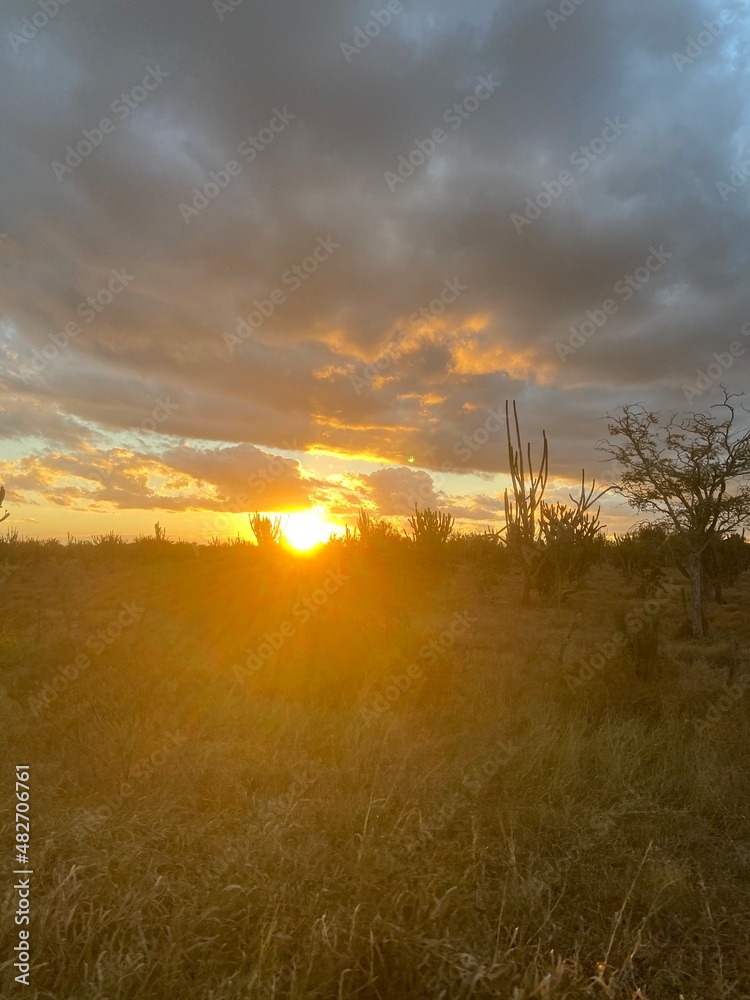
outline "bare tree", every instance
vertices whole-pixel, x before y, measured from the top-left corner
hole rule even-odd
[[[692,413],[681,416],[670,414],[663,418],[639,405],[626,405],[614,416],[608,415],[610,440],[601,443],[600,448],[621,465],[621,483],[614,488],[638,511],[656,513],[671,527],[685,553],[691,592],[691,622],[693,637],[704,638],[702,553],[716,540],[738,529],[750,519],[750,430],[739,427],[738,394],[729,394],[724,388],[724,401],[710,408],[721,413]],[[748,409],[739,402],[739,410],[748,414]]]

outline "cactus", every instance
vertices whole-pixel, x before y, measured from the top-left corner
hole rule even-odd
[[[390,521],[380,518],[373,517],[367,510],[361,509],[358,516],[356,530],[361,541],[365,544],[370,546],[398,539],[398,533]]]
[[[516,404],[512,402],[515,430],[515,446],[511,434],[508,400],[505,405],[507,450],[512,486],[513,499],[510,498],[508,489],[504,490],[504,505],[506,525],[506,543],[511,554],[517,561],[522,571],[524,581],[522,598],[523,604],[527,604],[540,566],[540,540],[538,536],[538,523],[542,510],[542,504],[548,476],[548,444],[546,432],[542,430],[543,440],[542,455],[536,475],[533,471],[531,444],[527,442],[526,451],[528,470],[525,462]]]
[[[598,556],[601,548],[600,535],[602,528],[599,509],[592,513],[590,509],[606,490],[595,495],[595,480],[587,494],[585,486],[585,474],[582,470],[581,490],[578,498],[571,496],[572,506],[559,503],[551,504],[545,501],[541,503],[539,528],[542,551],[537,577],[537,587],[541,593],[550,593],[554,590],[561,596],[563,581],[577,582],[585,576]]]
[[[607,545],[609,560],[622,573],[628,583],[636,576],[638,597],[651,597],[661,582],[665,568],[670,557],[669,536],[663,526],[644,522],[620,537],[616,535]]]
[[[2,508],[2,505],[5,498],[5,489],[4,485],[0,487],[0,508]],[[10,512],[5,511],[0,519],[0,523],[10,517]]]
[[[509,417],[509,405],[506,399],[506,428],[509,465],[512,482],[513,500],[509,498],[508,489],[504,493],[504,502],[508,542],[518,548],[535,547],[537,540],[537,525],[548,477],[548,443],[545,430],[542,431],[543,439],[542,456],[537,474],[532,473],[531,444],[527,443],[528,477],[525,464],[516,405],[514,400],[513,409],[517,449],[514,445],[511,436]]]
[[[573,507],[559,503],[552,504],[544,500],[548,476],[549,453],[546,433],[542,430],[543,444],[541,457],[536,474],[533,470],[530,442],[526,447],[525,463],[516,405],[514,401],[515,444],[511,433],[508,401],[506,401],[506,423],[507,447],[513,499],[505,489],[506,545],[522,569],[524,581],[522,601],[528,603],[532,588],[544,594],[555,592],[561,597],[563,579],[577,580],[586,572],[594,560],[598,538],[603,526],[599,522],[599,510],[592,514],[591,509],[608,490],[595,493],[595,480],[587,492],[585,486],[585,474],[582,470],[580,496],[571,498]]]
[[[118,534],[113,531],[109,531],[107,534],[94,534],[91,536],[93,544],[99,546],[113,546],[124,545],[125,543],[121,535]]]
[[[454,520],[452,515],[438,511],[434,511],[429,508],[420,511],[415,503],[415,511],[414,516],[409,518],[409,524],[412,530],[412,539],[415,544],[430,548],[440,548],[446,544],[453,530]]]
[[[279,517],[275,517],[272,521],[267,515],[262,515],[257,512],[250,519],[250,525],[259,548],[268,549],[278,547],[281,541],[282,535],[281,521]]]

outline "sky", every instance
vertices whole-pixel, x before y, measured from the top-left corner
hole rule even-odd
[[[660,411],[705,410],[721,398],[720,384],[746,388],[750,357],[748,59],[748,11],[745,2],[537,0],[327,0],[317,3],[282,0],[6,0],[0,35],[0,469],[14,526],[24,535],[86,538],[113,530],[129,538],[161,524],[170,537],[197,541],[247,533],[250,511],[316,518],[325,528],[353,523],[360,508],[402,520],[416,503],[452,512],[464,531],[501,526],[507,466],[504,401],[517,400],[523,433],[537,455],[543,427],[550,442],[550,497],[564,499],[581,476],[612,479],[597,444],[606,433],[606,414],[635,401]],[[609,530],[623,530],[634,519],[622,501],[608,495],[602,513]]]

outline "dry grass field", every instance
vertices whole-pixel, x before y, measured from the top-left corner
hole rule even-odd
[[[0,642],[5,801],[12,801],[14,764],[30,765],[31,985],[13,982],[12,816],[5,811],[1,839],[6,851],[0,957],[3,995],[58,1000],[238,1000],[246,998],[373,1000],[620,998],[705,1000],[750,997],[750,723],[748,717],[750,586],[746,578],[726,591],[724,606],[710,605],[711,639],[701,644],[685,638],[685,611],[678,588],[645,600],[612,566],[602,562],[575,593],[522,606],[519,577],[500,560],[481,563],[457,543],[442,564],[332,542],[308,557],[244,546],[111,545],[6,546]],[[658,620],[658,647],[644,663],[617,627],[624,611]]]

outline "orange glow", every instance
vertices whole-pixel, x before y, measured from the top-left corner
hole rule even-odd
[[[321,414],[313,414],[313,420],[318,426],[327,427],[339,430],[364,431],[375,431],[379,432],[390,431],[412,431],[414,428],[408,425],[386,424],[363,424],[349,423],[337,417]]]
[[[301,511],[285,515],[282,521],[282,531],[287,545],[295,550],[303,552],[311,550],[318,545],[328,541],[331,534],[339,534],[341,529],[336,525],[326,520],[326,511],[322,508],[314,508],[309,510]]]
[[[311,445],[306,449],[306,453],[312,456],[326,457],[341,460],[341,459],[361,461],[376,463],[380,465],[394,462],[396,461],[382,456],[382,455],[367,451],[358,452],[345,449],[337,449],[332,445]]]
[[[456,373],[464,375],[474,375],[500,371],[505,371],[514,378],[532,378],[538,382],[550,381],[556,367],[551,362],[540,358],[533,349],[512,351],[500,344],[495,344],[477,337],[470,337],[452,346],[453,369]]]

